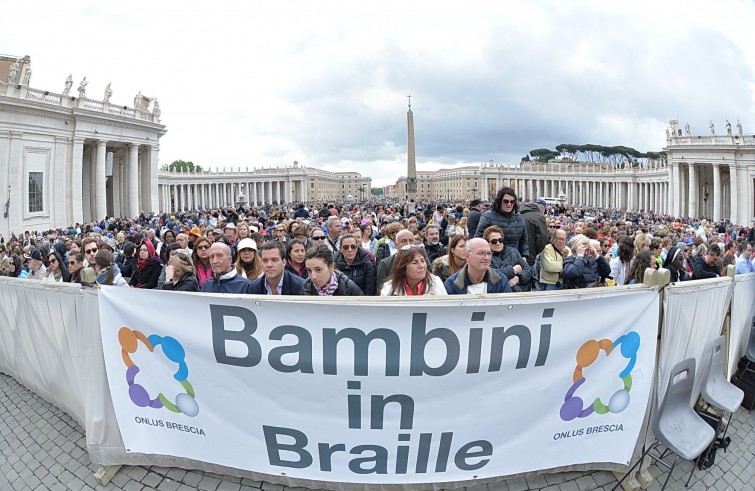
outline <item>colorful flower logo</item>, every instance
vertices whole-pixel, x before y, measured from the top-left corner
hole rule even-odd
[[[155,335],[146,336],[140,332],[123,326],[118,333],[119,342],[122,348],[122,357],[127,368],[126,377],[129,387],[129,396],[133,403],[140,407],[151,407],[157,409],[164,407],[175,413],[182,413],[190,417],[196,416],[200,410],[196,401],[194,389],[188,380],[188,369],[185,359],[185,351],[181,344],[174,338]],[[155,347],[161,346],[163,355],[172,362],[176,363],[178,367],[173,377],[186,391],[177,395],[175,402],[171,402],[161,391],[154,399],[143,386],[136,383],[135,379],[140,370],[131,359],[131,355],[136,352],[140,343],[145,346],[150,352],[154,352]]]
[[[576,418],[585,418],[594,412],[598,414],[620,413],[629,405],[632,382],[631,372],[636,362],[637,353],[640,345],[640,335],[634,331],[630,331],[612,342],[607,339],[599,340],[589,340],[582,345],[578,351],[576,357],[577,364],[573,376],[574,383],[567,392],[560,413],[561,420],[570,421]],[[625,388],[616,391],[610,398],[607,405],[598,397],[585,408],[584,401],[579,397],[574,394],[587,380],[583,375],[583,369],[593,364],[597,359],[602,349],[606,357],[610,356],[618,346],[620,354],[628,360],[627,365],[618,375]]]

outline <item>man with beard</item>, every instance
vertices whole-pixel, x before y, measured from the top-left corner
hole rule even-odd
[[[447,247],[440,243],[440,231],[437,225],[433,224],[425,226],[425,250],[431,264],[436,258],[437,258],[447,254]]]

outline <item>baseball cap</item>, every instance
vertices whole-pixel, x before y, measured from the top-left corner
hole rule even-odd
[[[542,199],[538,199],[534,201],[536,204],[542,206],[543,208],[547,208],[547,203]]]
[[[36,249],[33,249],[28,253],[23,256],[27,259],[33,259],[41,261],[43,260],[41,251],[40,250],[35,248]]]
[[[236,229],[237,228],[235,224],[231,222],[227,224],[226,224],[224,228],[228,229],[228,228],[232,229]]]
[[[237,248],[238,251],[245,249],[250,248],[256,251],[258,251],[257,245],[255,241],[249,238],[244,238],[238,243]]]

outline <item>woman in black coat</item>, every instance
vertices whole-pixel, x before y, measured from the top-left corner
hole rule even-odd
[[[371,296],[376,295],[376,275],[375,268],[369,255],[364,249],[359,246],[355,237],[351,233],[341,237],[340,244],[340,250],[334,256],[334,260],[336,268],[350,278],[362,291],[364,295]]]
[[[526,261],[530,254],[528,243],[528,238],[526,225],[524,220],[518,210],[518,203],[516,194],[513,188],[509,187],[503,187],[498,192],[492,206],[481,215],[474,237],[479,238],[483,237],[485,231],[489,226],[496,225],[501,229],[504,235],[504,241],[506,246],[515,248]]]
[[[191,291],[195,292],[199,290],[198,282],[195,275],[195,271],[190,254],[185,250],[180,249],[170,252],[168,264],[165,268],[165,282],[162,286],[162,290],[179,291]]]
[[[363,292],[356,284],[345,275],[339,271],[335,270],[334,262],[332,252],[323,243],[310,248],[307,252],[305,263],[308,273],[308,277],[302,286],[302,295],[337,296],[362,296]]]

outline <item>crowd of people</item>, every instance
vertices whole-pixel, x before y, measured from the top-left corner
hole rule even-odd
[[[489,204],[477,199],[448,206],[440,202],[331,204],[318,208],[307,203],[284,204],[245,208],[241,207],[142,215],[133,219],[111,219],[42,232],[30,231],[0,241],[0,275],[54,282],[86,283],[81,274],[91,268],[94,284],[135,288],[246,294],[339,296],[397,296],[475,294],[571,289],[641,283],[647,268],[667,268],[673,282],[726,275],[727,265],[734,265],[736,274],[755,272],[755,227],[726,223],[616,210],[548,206],[546,201],[522,202],[511,187],[503,187]]]

